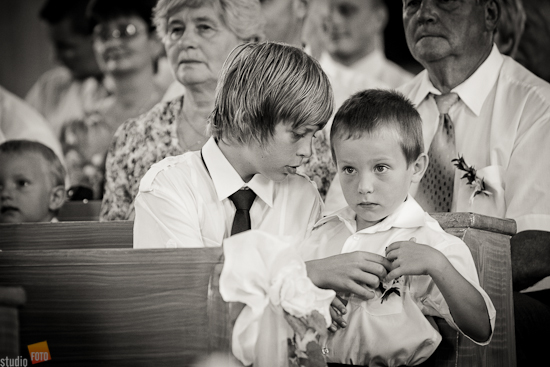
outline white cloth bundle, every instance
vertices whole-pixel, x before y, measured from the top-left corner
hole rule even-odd
[[[287,339],[293,336],[293,332],[284,318],[283,310],[296,317],[303,317],[316,310],[325,318],[327,328],[331,325],[329,307],[335,296],[335,291],[317,288],[307,276],[305,264],[296,250],[295,244],[288,238],[279,237],[257,230],[250,230],[224,240],[225,263],[220,278],[220,292],[225,302],[241,302],[246,305],[235,322],[232,339],[233,354],[246,366],[254,363],[255,367],[288,366]]]

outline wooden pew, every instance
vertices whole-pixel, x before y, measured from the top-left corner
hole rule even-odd
[[[61,208],[57,217],[59,221],[98,221],[100,213],[101,207],[101,200],[84,200],[82,201],[67,201]]]
[[[482,366],[516,366],[515,339],[510,244],[510,237],[516,233],[516,226],[515,221],[495,218],[469,213],[439,213],[431,215],[441,224],[445,231],[459,237],[467,244],[471,251],[477,268],[481,285],[491,298],[497,312],[495,330],[491,343],[486,347],[479,347],[461,334],[455,331],[442,320],[437,320],[443,340],[438,349],[432,357],[435,366],[469,366],[473,367]]]
[[[19,355],[20,348],[19,345],[19,334],[20,336],[19,323],[18,308],[25,303],[25,291],[20,287],[0,287],[0,358],[8,357],[15,360]]]
[[[83,249],[132,248],[133,238],[133,221],[96,222],[89,221],[89,222],[31,223],[9,224],[0,224],[0,250],[5,251],[61,249]]]
[[[26,306],[21,309],[21,355],[28,357],[27,345],[47,340],[53,366],[186,366],[198,355],[207,354],[210,350],[209,340],[215,330],[209,330],[207,292],[212,271],[222,255],[221,248],[205,249],[171,249],[141,250],[115,249],[73,250],[3,251],[0,255],[0,284],[5,285],[20,285],[25,288],[28,298]]]
[[[109,365],[131,360],[133,365],[140,365],[140,359],[162,361],[169,356],[185,361],[195,355],[220,349],[228,351],[232,322],[237,315],[228,315],[233,310],[223,303],[216,292],[217,280],[222,264],[217,261],[221,255],[221,249],[113,250],[117,247],[131,247],[132,222],[88,223],[63,223],[0,225],[0,285],[23,285],[29,297],[28,305],[22,312],[22,348],[31,343],[52,339],[68,365],[88,365],[88,360],[109,361]],[[433,214],[446,231],[463,239],[471,249],[479,274],[481,284],[490,296],[497,310],[496,330],[489,347],[479,347],[452,329],[443,321],[438,323],[444,340],[430,361],[437,366],[515,366],[515,347],[510,252],[510,236],[515,233],[515,222],[466,213]],[[164,332],[166,324],[159,322],[160,313],[172,321],[167,324],[174,326],[177,321],[185,319],[194,327],[202,326],[200,332],[188,327],[187,322]],[[187,351],[174,354],[164,347],[165,342],[171,347],[183,348]],[[58,250],[66,248],[93,248],[110,247],[110,250]],[[85,335],[79,344],[78,334]],[[187,338],[193,339],[196,343],[188,343]],[[29,249],[43,249],[36,251],[24,251]],[[189,283],[197,287],[186,288]],[[166,342],[168,336],[174,343]],[[158,311],[149,313],[143,310]]]

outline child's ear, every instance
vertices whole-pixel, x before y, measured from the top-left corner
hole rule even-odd
[[[427,168],[429,163],[429,159],[426,153],[422,153],[413,164],[413,173],[412,180],[410,180],[414,183],[419,183]]]
[[[62,207],[66,200],[66,191],[63,185],[60,185],[53,187],[50,193],[49,203],[49,207],[50,211],[54,212],[58,210]]]

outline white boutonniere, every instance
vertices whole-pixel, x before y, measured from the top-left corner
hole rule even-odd
[[[473,191],[470,197],[469,202],[471,205],[476,195],[483,194],[489,196],[493,194],[486,189],[485,183],[483,177],[478,177],[477,172],[474,166],[468,166],[465,161],[463,157],[459,155],[458,159],[453,159],[454,164],[459,170],[467,172],[460,179],[467,179],[467,184],[473,188]]]

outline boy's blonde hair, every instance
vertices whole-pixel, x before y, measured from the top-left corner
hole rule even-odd
[[[20,155],[26,153],[36,153],[43,157],[47,162],[50,174],[50,177],[53,187],[58,186],[64,186],[66,171],[57,155],[48,147],[41,143],[35,141],[25,140],[10,140],[0,144],[0,154],[5,154]]]
[[[422,127],[422,119],[413,104],[402,94],[394,90],[371,89],[356,93],[344,102],[335,115],[330,134],[331,148],[334,162],[337,162],[333,144],[335,140],[359,139],[366,134],[371,134],[383,127],[390,127],[396,133],[408,166],[415,161],[424,150]]]
[[[254,139],[262,146],[273,136],[277,123],[289,124],[294,130],[306,126],[318,126],[321,130],[330,118],[333,108],[333,95],[330,83],[317,61],[298,48],[285,44],[272,42],[238,45],[231,53],[223,66],[217,88],[214,109],[209,118],[209,128],[212,136],[219,140],[229,141],[245,145]]]

